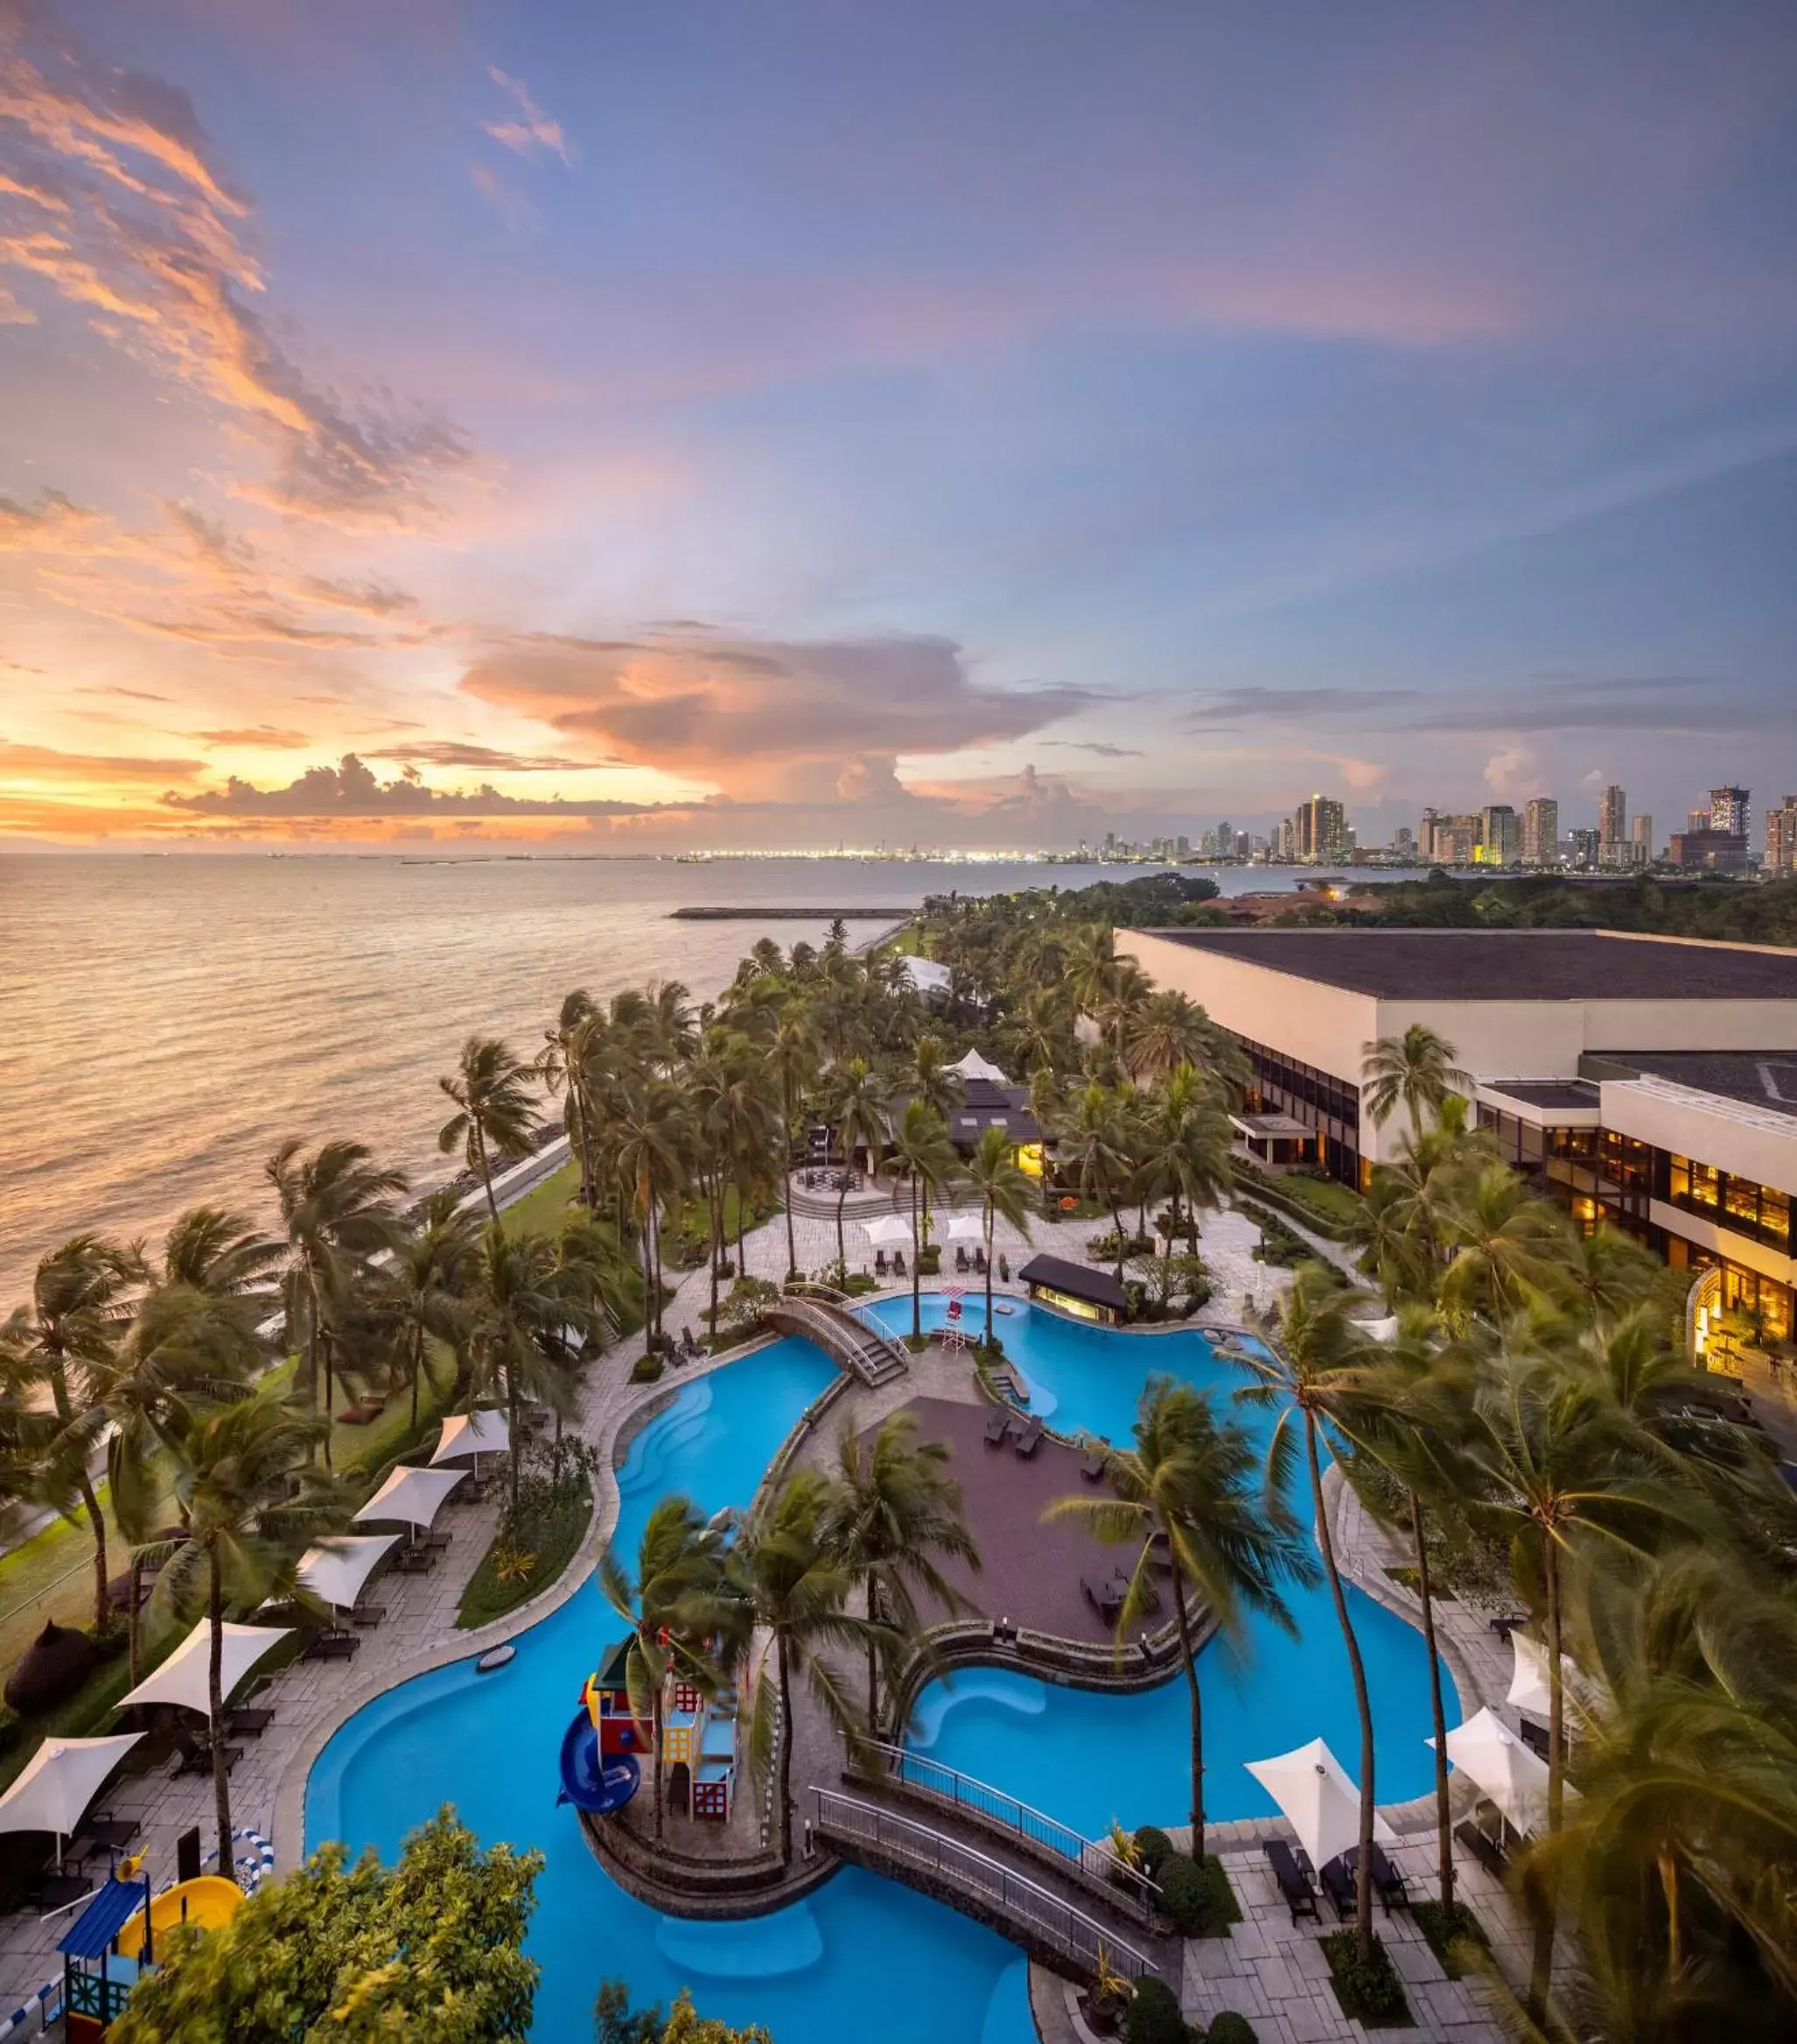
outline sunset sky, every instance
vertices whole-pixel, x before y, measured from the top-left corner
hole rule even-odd
[[[501,841],[585,850],[852,844],[1054,844],[1098,834],[1266,823],[1316,788],[1341,794],[1369,840],[1438,807],[1557,794],[1569,828],[1618,780],[1667,832],[1713,781],[1797,790],[1797,29],[1790,4],[1249,6],[1191,0],[738,0],[457,5],[454,0],[0,0],[0,846]]]

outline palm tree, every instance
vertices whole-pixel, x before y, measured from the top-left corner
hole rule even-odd
[[[1035,1193],[1031,1180],[1017,1163],[1009,1131],[996,1124],[988,1125],[964,1166],[968,1184],[981,1200],[985,1259],[985,1344],[989,1350],[993,1342],[993,1295],[994,1237],[996,1219],[1001,1216],[1029,1240],[1029,1208]]]
[[[1401,1038],[1383,1038],[1363,1044],[1362,1081],[1367,1109],[1376,1127],[1382,1128],[1400,1104],[1408,1111],[1413,1138],[1421,1140],[1424,1112],[1436,1116],[1450,1094],[1469,1094],[1474,1081],[1456,1065],[1454,1047],[1423,1024],[1411,1024]]]
[[[1206,1054],[1209,1040],[1203,1012],[1184,993],[1171,989],[1154,991],[1142,1002],[1128,1029],[1124,1047],[1127,1062],[1140,1079],[1164,1078],[1181,1066],[1196,1067]]]
[[[1143,1163],[1146,1181],[1157,1193],[1164,1189],[1171,1194],[1176,1230],[1183,1203],[1191,1214],[1194,1236],[1199,1209],[1217,1204],[1234,1181],[1230,1160],[1234,1133],[1201,1074],[1189,1062],[1178,1064],[1146,1102],[1142,1128]]]
[[[471,1035],[465,1042],[456,1074],[438,1079],[439,1087],[458,1110],[438,1131],[438,1150],[447,1154],[461,1144],[468,1167],[477,1174],[483,1186],[492,1218],[496,1222],[500,1214],[491,1181],[494,1159],[513,1163],[532,1154],[537,1126],[535,1104],[528,1088],[534,1068],[517,1059],[502,1040]]]
[[[721,1535],[685,1496],[671,1495],[657,1502],[640,1536],[634,1584],[612,1550],[603,1550],[596,1570],[601,1594],[631,1634],[625,1675],[633,1715],[652,1724],[653,1802],[656,1838],[664,1832],[663,1718],[665,1684],[675,1672],[706,1689],[716,1688],[720,1676],[706,1650],[703,1632],[694,1632],[688,1614],[703,1599],[715,1597],[721,1579]]]
[[[937,1558],[961,1559],[976,1571],[981,1565],[977,1547],[964,1522],[961,1488],[947,1473],[950,1452],[941,1442],[917,1443],[917,1416],[903,1411],[891,1415],[865,1444],[849,1421],[838,1435],[836,1487],[827,1506],[824,1541],[834,1556],[862,1586],[867,1619],[915,1642],[926,1630],[915,1592],[920,1590],[945,1614],[966,1611],[969,1604],[942,1573]],[[878,1736],[878,1643],[871,1634],[866,1646],[867,1726],[871,1735]]]
[[[689,1138],[688,1102],[682,1088],[664,1078],[645,1078],[622,1088],[610,1103],[606,1133],[620,1182],[627,1187],[643,1270],[645,1324],[652,1334],[661,1331],[662,1305],[659,1248],[659,1218],[668,1200],[685,1183]]]
[[[1066,943],[1064,956],[1065,985],[1081,1012],[1095,1018],[1110,994],[1115,962],[1112,930],[1108,925],[1095,924],[1079,928]]]
[[[239,1298],[267,1285],[283,1254],[280,1243],[258,1233],[245,1217],[219,1208],[202,1206],[183,1213],[166,1235],[159,1281],[164,1286],[181,1286],[215,1298]]]
[[[545,1047],[537,1060],[536,1070],[551,1098],[565,1085],[566,1092],[565,1124],[572,1154],[578,1166],[580,1200],[590,1206],[593,1194],[588,1109],[584,1093],[584,1050],[590,1025],[604,1019],[585,989],[576,989],[563,998],[554,1028],[545,1031]]]
[[[1112,1214],[1116,1247],[1115,1276],[1122,1282],[1124,1235],[1120,1198],[1129,1176],[1129,1133],[1124,1126],[1116,1094],[1103,1085],[1091,1082],[1076,1091],[1056,1129],[1061,1168],[1073,1172],[1082,1196],[1105,1205]]]
[[[97,1401],[89,1395],[90,1384],[110,1369],[130,1314],[126,1297],[142,1272],[136,1253],[94,1233],[74,1236],[39,1261],[33,1276],[31,1303],[17,1309],[0,1328],[0,1357],[9,1376],[24,1378],[47,1391],[56,1419],[56,1437],[46,1468],[54,1494],[80,1499],[94,1543],[94,1631],[103,1634],[108,1624],[107,1525],[88,1466],[106,1420]]]
[[[570,1282],[550,1239],[528,1231],[511,1236],[499,1222],[486,1224],[474,1256],[466,1308],[466,1344],[470,1364],[469,1404],[496,1392],[505,1398],[510,1438],[519,1439],[521,1404],[528,1395],[565,1414],[573,1407],[571,1369],[563,1330],[570,1327],[584,1337],[596,1330],[599,1318],[577,1282]],[[510,1508],[518,1512],[521,1457],[510,1456]]]
[[[231,1866],[231,1822],[221,1683],[223,1630],[227,1604],[251,1609],[291,1579],[292,1567],[311,1540],[340,1526],[347,1511],[344,1494],[335,1481],[307,1465],[328,1420],[285,1400],[271,1382],[250,1396],[199,1408],[175,1442],[175,1494],[188,1535],[159,1574],[153,1604],[185,1613],[203,1607],[210,1630],[208,1692],[220,1866]]]
[[[839,1268],[846,1270],[843,1214],[850,1169],[857,1146],[866,1147],[871,1168],[877,1167],[880,1148],[889,1130],[891,1088],[886,1080],[864,1058],[851,1058],[832,1068],[824,1108],[841,1152],[843,1168],[836,1209],[836,1233]]]
[[[864,1653],[871,1642],[883,1650],[890,1642],[885,1630],[847,1611],[855,1579],[826,1543],[832,1487],[822,1472],[801,1469],[774,1497],[752,1511],[726,1557],[724,1595],[696,1603],[692,1620],[708,1636],[718,1636],[730,1660],[741,1664],[754,1656],[748,1755],[755,1781],[764,1784],[778,1762],[780,1851],[783,1865],[792,1858],[792,1683],[801,1673],[813,1697],[857,1759],[866,1758],[865,1731],[827,1655],[832,1650]]]
[[[1111,1450],[1105,1463],[1111,1497],[1073,1496],[1056,1501],[1045,1516],[1082,1520],[1104,1540],[1136,1544],[1137,1554],[1116,1627],[1119,1644],[1153,1606],[1156,1548],[1164,1545],[1182,1662],[1189,1688],[1191,1729],[1191,1817],[1195,1859],[1206,1857],[1202,1699],[1186,1597],[1193,1591],[1224,1638],[1239,1646],[1249,1612],[1269,1618],[1290,1634],[1297,1629],[1279,1586],[1312,1581],[1316,1571],[1284,1500],[1290,1464],[1290,1438],[1276,1436],[1276,1457],[1264,1488],[1255,1478],[1260,1460],[1245,1430],[1233,1422],[1218,1422],[1206,1396],[1188,1384],[1156,1377],[1144,1389],[1133,1450]]]
[[[1132,958],[1114,958],[1106,990],[1094,1018],[1108,1032],[1110,1048],[1120,1061],[1127,1065],[1124,1046],[1136,1029],[1152,996],[1152,983]]]
[[[1295,1414],[1302,1430],[1318,1546],[1349,1663],[1360,1730],[1360,1817],[1357,1872],[1357,1939],[1362,1956],[1370,1955],[1373,1933],[1370,1863],[1376,1803],[1374,1729],[1365,1666],[1346,1600],[1323,1487],[1319,1432],[1365,1392],[1370,1368],[1377,1366],[1361,1333],[1349,1317],[1349,1306],[1363,1302],[1365,1295],[1344,1287],[1325,1266],[1306,1263],[1295,1271],[1291,1287],[1273,1315],[1253,1314],[1253,1322],[1266,1345],[1267,1354],[1232,1353],[1230,1358],[1257,1379],[1235,1395],[1245,1401],[1280,1408],[1269,1449],[1269,1470],[1276,1470],[1286,1454],[1288,1427]]]
[[[402,1368],[410,1393],[410,1423],[415,1431],[418,1424],[420,1390],[432,1340],[459,1349],[467,1331],[464,1297],[472,1269],[479,1232],[473,1214],[463,1210],[454,1187],[444,1187],[427,1198],[397,1237],[381,1280],[383,1302],[393,1320]]]
[[[779,1082],[783,1111],[783,1140],[780,1155],[783,1194],[788,1247],[788,1277],[797,1277],[797,1269],[791,1176],[793,1136],[800,1106],[808,1090],[816,1082],[822,1051],[809,1004],[801,994],[785,993],[764,1048],[768,1068]]]
[[[1569,1228],[1560,1210],[1532,1192],[1507,1166],[1493,1160],[1454,1180],[1438,1213],[1444,1243],[1451,1260],[1438,1284],[1438,1302],[1446,1312],[1462,1321],[1474,1314],[1496,1322],[1547,1288],[1565,1252]]]
[[[921,1200],[930,1189],[944,1187],[959,1173],[960,1162],[940,1112],[919,1098],[908,1102],[893,1136],[888,1165],[894,1176],[909,1181],[912,1245],[913,1339],[920,1339],[920,1263],[922,1249]]]
[[[404,1172],[375,1166],[367,1145],[342,1140],[325,1143],[309,1157],[297,1139],[289,1139],[268,1160],[265,1172],[276,1192],[286,1248],[281,1285],[285,1345],[297,1357],[297,1384],[309,1409],[318,1410],[321,1384],[325,1411],[332,1402],[332,1376],[342,1347],[342,1337],[376,1257],[394,1246],[400,1227],[395,1202],[409,1187]],[[328,1430],[322,1440],[325,1462],[331,1460]]]
[[[1075,1040],[1065,995],[1059,986],[1031,987],[1010,1020],[1010,1038],[1024,1070],[1031,1072],[1060,1070],[1071,1066],[1075,1060]]]
[[[1565,1780],[1564,1707],[1565,1586],[1568,1568],[1590,1549],[1647,1554],[1673,1524],[1694,1526],[1700,1516],[1696,1488],[1676,1483],[1591,1371],[1567,1368],[1561,1358],[1535,1351],[1514,1327],[1486,1365],[1473,1398],[1466,1452],[1479,1480],[1479,1514],[1512,1536],[1514,1575],[1542,1585],[1549,1680],[1549,1833],[1558,1833],[1563,1819]],[[1538,2021],[1548,2007],[1557,1898],[1551,1877],[1543,1883],[1536,1910],[1528,1997],[1530,2012]]]

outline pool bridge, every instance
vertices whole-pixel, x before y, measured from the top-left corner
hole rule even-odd
[[[879,1386],[907,1373],[909,1355],[901,1344],[857,1318],[845,1296],[818,1285],[789,1288],[762,1308],[762,1320],[779,1332],[800,1335],[815,1342],[843,1370],[870,1386]]]
[[[1042,1854],[1030,1841],[982,1824],[961,1826],[975,1833],[978,1843],[913,1813],[892,1783],[857,1781],[858,1794],[814,1784],[808,1832],[840,1857],[906,1885],[981,1922],[1058,1973],[1089,1982],[1104,1971],[1132,1981],[1155,1975],[1178,1991],[1179,1970],[1177,1946],[1143,1924],[1138,1906],[1120,1891],[1112,1900],[1094,1891],[1080,1869]],[[953,1810],[938,1811],[933,1802],[929,1813],[954,1822]]]

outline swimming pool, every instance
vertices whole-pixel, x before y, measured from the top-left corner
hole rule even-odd
[[[590,2036],[593,1998],[602,1979],[626,1978],[636,2002],[667,2001],[689,1984],[702,2011],[737,2024],[764,2023],[781,2044],[833,2044],[851,2034],[872,2044],[905,2044],[925,2034],[950,2044],[1032,2044],[1024,1963],[1013,1946],[943,1906],[851,1868],[795,1906],[748,1922],[710,1924],[667,1918],[626,1894],[596,1864],[571,1810],[556,1807],[557,1742],[613,1622],[589,1586],[517,1641],[517,1657],[500,1673],[477,1677],[469,1661],[438,1670],[389,1691],[348,1720],[322,1753],[309,1778],[305,1819],[307,1849],[333,1837],[394,1857],[405,1834],[449,1801],[484,1842],[539,1847],[546,1855],[528,1949],[544,1966],[536,2001],[535,2034],[566,2039]],[[643,1524],[659,1497],[682,1489],[706,1512],[750,1502],[764,1469],[802,1410],[836,1376],[829,1359],[808,1342],[789,1339],[692,1382],[634,1438],[620,1475],[621,1510],[615,1546],[631,1560]],[[870,1976],[869,1954],[878,1952],[882,1978],[904,1984],[903,1994],[880,1993]]]
[[[1148,1691],[1118,1695],[1064,1688],[1007,1670],[975,1670],[929,1685],[917,1701],[911,1742],[948,1765],[998,1787],[1093,1836],[1115,1817],[1129,1825],[1182,1821],[1189,1808],[1189,1696],[1182,1679]],[[1220,1644],[1206,1649],[1199,1663],[1205,1706],[1206,1815],[1214,1821],[1274,1814],[1274,1803],[1242,1765],[1323,1736],[1352,1774],[1358,1771],[1360,1734],[1347,1660],[1326,1585],[1287,1593],[1298,1631],[1294,1639],[1267,1620],[1250,1620],[1237,1663]],[[1277,1414],[1228,1401],[1248,1376],[1218,1359],[1200,1334],[1186,1332],[1145,1336],[1112,1332],[1010,1300],[1015,1310],[994,1326],[1030,1388],[1031,1406],[1064,1432],[1088,1432],[1128,1443],[1143,1382],[1153,1374],[1178,1376],[1215,1393],[1215,1405],[1264,1441]],[[1366,1666],[1375,1724],[1376,1793],[1383,1802],[1423,1795],[1433,1784],[1426,1650],[1418,1632],[1350,1585],[1349,1608]],[[891,1332],[909,1332],[910,1302],[900,1299],[866,1311]],[[924,1298],[925,1326],[944,1323],[947,1299]],[[1444,1698],[1453,1723],[1456,1690],[1444,1667]],[[962,1317],[983,1313],[983,1300],[968,1294]],[[1294,1502],[1308,1518],[1308,1496],[1299,1491]]]

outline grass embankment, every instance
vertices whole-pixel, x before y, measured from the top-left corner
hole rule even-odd
[[[508,1236],[528,1232],[553,1234],[578,1192],[578,1167],[571,1159],[512,1204],[501,1209],[501,1222]]]
[[[1328,1239],[1343,1240],[1361,1209],[1362,1201],[1352,1189],[1336,1180],[1308,1177],[1296,1172],[1269,1171],[1252,1159],[1237,1157],[1232,1164],[1236,1183],[1268,1203],[1280,1208]]]
[[[507,1558],[504,1544],[497,1539],[485,1555],[463,1592],[457,1623],[463,1629],[477,1628],[515,1610],[553,1584],[575,1558],[591,1518],[591,1499],[584,1490],[578,1497],[564,1502],[525,1533],[525,1552]],[[521,1566],[527,1554],[530,1558],[528,1567]]]

